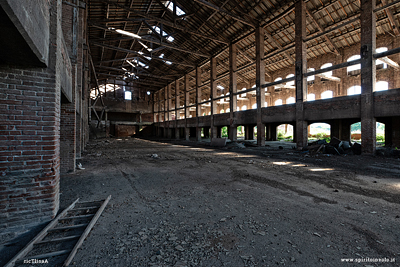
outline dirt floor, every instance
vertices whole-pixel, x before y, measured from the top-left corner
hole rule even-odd
[[[212,148],[205,143],[146,140],[128,138],[124,139],[102,139],[91,141],[80,161],[85,169],[61,177],[61,207],[66,207],[78,197],[84,202],[104,199],[111,194],[112,199],[74,259],[74,266],[314,266],[400,266],[400,159],[368,156],[352,156],[314,155],[293,150],[291,143],[267,142],[267,147],[236,147]]]

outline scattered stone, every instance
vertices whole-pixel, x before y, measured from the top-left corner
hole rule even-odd
[[[315,232],[312,234],[319,237],[321,237],[321,235]]]
[[[180,245],[178,245],[174,248],[177,250],[182,252],[186,250]]]

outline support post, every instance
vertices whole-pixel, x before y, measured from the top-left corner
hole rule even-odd
[[[199,127],[199,121],[201,114],[201,105],[199,104],[201,101],[201,87],[200,89],[201,83],[201,69],[200,67],[196,67],[196,86],[195,90],[196,96],[195,95],[196,110],[196,139],[197,141],[201,141],[201,127]]]
[[[230,111],[229,134],[229,139],[232,141],[237,141],[237,127],[234,116],[236,111],[237,103],[237,98],[236,94],[237,90],[237,72],[236,74],[237,66],[237,48],[236,44],[231,43],[229,47],[229,67],[230,81],[229,86],[230,98]]]
[[[184,99],[185,105],[184,103],[185,109],[185,140],[187,140],[188,142],[190,135],[190,130],[189,130],[187,121],[189,117],[190,113],[189,109],[188,107],[190,102],[189,85],[189,75],[187,74],[185,74],[184,79]]]
[[[376,150],[376,119],[374,116],[374,100],[373,96],[376,78],[376,74],[375,59],[373,58],[376,48],[376,16],[373,11],[376,6],[376,0],[361,0],[361,13],[360,17],[361,27],[361,49],[360,53],[361,57],[361,115],[361,137],[362,141],[361,146],[362,153],[369,154],[374,154]]]
[[[304,118],[304,101],[306,101],[307,91],[307,80],[303,74],[307,72],[307,52],[305,40],[306,36],[306,4],[304,0],[296,1],[295,8],[295,22],[296,26],[295,31],[295,45],[296,55],[295,70],[296,92],[296,123],[295,132],[294,132],[298,150],[302,149],[308,145],[307,123]]]
[[[178,110],[180,107],[180,95],[179,80],[176,80],[175,83],[175,139],[180,139],[180,132],[178,126],[178,120],[180,116],[180,110]]]
[[[265,61],[263,60],[264,56],[264,29],[260,26],[258,26],[255,31],[256,47],[256,90],[257,112],[257,146],[265,146],[265,126],[262,121],[262,109],[265,105],[265,88],[261,88],[261,85],[265,84]]]
[[[217,65],[217,61],[215,57],[212,57],[210,61],[210,65],[211,69],[210,74],[210,89],[211,109],[211,141],[213,138],[217,138],[218,135],[217,132],[218,131],[214,121],[215,117],[215,114],[217,114],[217,104],[214,100],[215,97],[217,97],[217,86],[216,81],[217,73],[216,69]]]

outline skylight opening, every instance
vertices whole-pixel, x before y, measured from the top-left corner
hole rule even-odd
[[[172,63],[173,62],[167,61],[165,61],[166,64],[171,65]]]
[[[166,1],[165,4],[166,7],[173,12],[174,10],[174,5],[172,1]],[[176,7],[176,14],[177,16],[181,16],[186,14],[182,9],[177,6]]]
[[[220,85],[217,85],[217,88],[222,90],[226,89],[222,86]]]
[[[130,91],[126,91],[124,92],[125,100],[132,100],[132,92]]]
[[[166,39],[170,42],[173,42],[174,41],[174,37],[170,36],[169,35],[169,34],[164,31],[163,30],[162,35],[163,37],[168,36]],[[161,31],[161,29],[157,26],[153,26],[153,28],[159,35]]]

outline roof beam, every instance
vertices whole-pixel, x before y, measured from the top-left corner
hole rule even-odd
[[[165,42],[157,41],[148,38],[142,37],[138,36],[140,35],[132,34],[131,36],[126,39],[133,39],[140,40],[152,43],[154,43],[167,48],[180,51],[183,52],[200,56],[207,58],[211,57],[212,56],[208,55],[201,53],[195,52],[177,47],[166,43]],[[118,30],[113,28],[97,24],[91,23],[92,26],[105,30],[121,34]]]
[[[309,17],[312,21],[317,27],[319,31],[320,32],[322,33],[324,31],[322,27],[319,24],[311,12],[306,7],[306,13],[307,13]],[[336,46],[332,41],[327,35],[323,35],[326,40],[333,48],[334,52],[336,55],[340,55],[339,51],[338,53],[338,48]]]
[[[395,33],[396,36],[400,36],[399,27],[397,22],[394,17],[392,10],[390,7],[389,7],[385,9],[389,22],[390,23],[394,33]],[[385,5],[387,4],[387,0],[381,0],[382,4]]]
[[[273,37],[271,34],[269,34],[264,28],[265,35],[270,41],[271,42],[275,44],[277,47],[278,45],[279,50],[283,50],[283,46],[278,43]],[[283,53],[284,53],[286,57],[292,65],[293,63],[294,65],[295,61],[291,55],[290,55],[288,51],[284,51]]]
[[[108,48],[114,50],[123,52],[136,55],[142,58],[147,57],[149,57],[156,60],[163,61],[169,61],[175,64],[191,67],[196,67],[193,65],[186,64],[179,62],[178,62],[164,58],[162,59],[158,57],[153,56],[148,54],[139,54],[138,52],[128,49],[118,47],[104,44],[95,42],[89,42],[92,44],[96,46]]]
[[[133,8],[126,6],[107,0],[98,0],[101,2],[115,6],[124,10],[130,11],[132,14],[145,18],[149,20],[155,21],[176,29],[180,30],[180,31],[188,33],[207,39],[217,42],[225,44],[228,44],[228,42],[212,36],[208,36],[203,34],[200,34],[185,27],[174,24],[174,23],[164,19],[159,18],[155,16],[150,15],[139,12]],[[132,20],[127,18],[126,20],[128,21]],[[122,20],[117,20],[120,21],[124,21]],[[109,21],[104,21],[107,22],[111,22]]]
[[[246,19],[242,18],[242,17],[232,13],[226,10],[215,5],[204,0],[194,0],[194,1],[199,3],[212,9],[221,13],[223,13],[236,20],[246,25],[250,26],[254,28],[258,26],[257,25],[258,23],[254,21],[254,19],[248,16],[247,17]]]

